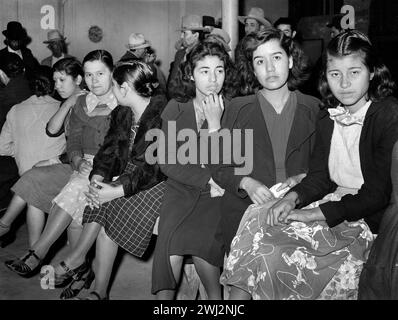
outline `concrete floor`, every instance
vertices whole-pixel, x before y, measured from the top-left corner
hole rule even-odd
[[[30,278],[24,278],[9,270],[4,264],[5,261],[22,255],[26,252],[28,243],[26,222],[25,224],[22,218],[16,228],[16,240],[4,248],[0,248],[0,300],[58,300],[63,289],[42,289],[40,282],[40,275],[38,274]],[[128,254],[120,251],[114,267],[113,281],[111,283],[109,294],[112,300],[152,300],[156,297],[150,293],[151,287],[152,255],[148,258],[144,259],[139,259]],[[69,249],[65,243],[65,239],[61,240],[55,245],[55,252],[51,261],[55,263],[60,261],[67,253]],[[87,294],[88,290],[83,290],[80,295]]]

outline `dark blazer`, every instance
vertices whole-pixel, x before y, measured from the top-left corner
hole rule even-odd
[[[93,167],[90,177],[95,174],[103,176],[105,181],[111,181],[113,176],[119,176],[118,180],[123,186],[125,196],[131,196],[141,191],[149,189],[162,181],[165,177],[161,172],[157,164],[153,165],[149,164],[145,161],[145,153],[152,141],[146,141],[145,136],[146,132],[151,129],[161,128],[161,113],[166,105],[167,101],[164,95],[154,95],[141,117],[132,149],[130,155],[130,160],[136,166],[130,174],[122,174],[129,160],[129,153],[130,135],[133,116],[132,111],[129,107],[119,106],[112,110],[110,126],[102,146],[94,158]]]
[[[271,142],[260,105],[256,94],[233,99],[227,109],[222,122],[222,126],[229,129],[253,129],[253,148],[253,169],[249,176],[270,187],[276,183],[275,165]],[[287,176],[291,176],[307,172],[311,154],[315,141],[315,134],[316,122],[320,101],[314,97],[305,95],[295,90],[297,97],[297,105],[287,145],[285,165]],[[228,166],[224,165],[213,168],[213,179],[226,190],[222,200],[222,215],[221,232],[227,250],[229,250],[230,243],[236,232],[243,214],[252,201],[244,190],[239,189],[240,182],[244,176],[236,175],[234,171],[237,166],[233,164]],[[241,154],[244,154],[244,146],[243,150]]]
[[[172,96],[173,90],[175,84],[175,80],[177,77],[179,68],[183,61],[186,53],[186,49],[181,49],[176,52],[174,59],[170,64],[169,75],[167,81],[167,93],[169,98]]]
[[[40,65],[38,61],[33,55],[30,49],[26,48],[21,48],[22,59],[25,65],[25,73],[28,79],[32,79],[38,69],[39,69]],[[8,48],[6,47],[1,50],[0,51],[0,69],[4,69],[3,65],[5,62],[5,56],[8,52]]]
[[[391,193],[391,179],[390,174],[392,149],[398,138],[398,101],[394,98],[390,97],[378,102],[373,102],[368,109],[360,136],[359,149],[360,160],[364,183],[356,195],[347,195],[337,202],[329,202],[319,205],[326,219],[327,224],[331,227],[335,226],[344,221],[356,221],[364,217],[373,233],[377,233],[380,221],[389,201]],[[316,141],[308,175],[301,183],[292,189],[299,194],[299,207],[303,207],[316,200],[322,199],[322,197],[336,189],[337,185],[330,179],[328,167],[328,160],[334,123],[330,118],[326,110],[320,114],[320,119],[317,126]]]

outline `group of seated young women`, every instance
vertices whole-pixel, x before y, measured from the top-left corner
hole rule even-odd
[[[65,100],[47,125],[47,134],[53,137],[65,133],[67,162],[34,167],[22,175],[13,188],[14,197],[0,221],[0,235],[6,234],[26,203],[29,235],[29,248],[23,257],[5,262],[8,268],[21,276],[30,276],[38,272],[50,248],[66,229],[71,250],[61,263],[55,266],[55,287],[65,287],[60,297],[66,299],[75,297],[94,280],[93,289],[86,299],[108,299],[109,282],[118,247],[140,258],[149,246],[155,222],[160,218],[152,270],[152,292],[159,299],[175,299],[184,263],[192,262],[209,299],[356,299],[359,277],[391,195],[392,184],[390,174],[393,147],[398,138],[398,103],[392,96],[394,85],[388,70],[380,61],[369,39],[358,31],[348,30],[332,39],[326,50],[319,85],[322,101],[297,90],[308,78],[307,59],[293,40],[274,28],[247,35],[241,43],[240,53],[234,64],[221,42],[202,40],[186,54],[168,102],[150,68],[144,62],[134,61],[114,64],[111,56],[106,50],[95,50],[86,55],[82,64],[72,58],[61,59],[53,68],[57,91]],[[219,162],[212,161],[213,152],[204,153],[202,147],[223,132],[231,133],[232,143],[219,143]],[[226,155],[248,153],[251,171],[243,175],[239,169],[243,166]],[[86,255],[96,241],[95,259],[92,266]],[[190,137],[179,132],[192,132],[196,144],[189,144]],[[148,154],[155,150],[158,162],[149,161]],[[89,91],[80,91],[82,79]],[[252,134],[252,141],[245,140],[248,132]]]

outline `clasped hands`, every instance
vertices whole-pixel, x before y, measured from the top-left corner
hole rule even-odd
[[[325,217],[319,207],[311,209],[295,209],[298,196],[296,192],[291,192],[282,198],[278,200],[264,184],[250,177],[244,177],[241,181],[240,188],[246,191],[253,203],[258,205],[262,205],[270,201],[274,201],[271,207],[264,213],[267,215],[266,219],[266,223],[272,226],[287,224],[293,221],[309,222],[325,220]],[[288,178],[278,189],[277,191],[281,190],[286,187],[292,187],[300,182],[305,175],[303,174]]]

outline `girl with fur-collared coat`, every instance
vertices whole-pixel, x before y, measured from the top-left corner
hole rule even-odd
[[[102,146],[94,159],[93,168],[90,177],[91,182],[90,191],[86,194],[91,208],[87,207],[83,216],[84,229],[75,249],[55,269],[58,281],[66,281],[70,275],[65,273],[66,268],[73,270],[84,264],[86,255],[95,240],[97,241],[95,288],[86,298],[91,299],[102,299],[107,298],[108,284],[116,254],[119,247],[138,257],[143,255],[149,244],[155,223],[159,215],[161,201],[165,187],[163,181],[165,177],[161,172],[157,164],[150,164],[146,162],[145,155],[147,148],[153,143],[145,138],[148,131],[160,128],[161,124],[161,114],[167,102],[164,94],[156,88],[158,84],[155,76],[147,64],[137,61],[122,63],[116,67],[113,73],[114,85],[113,91],[120,104],[112,113],[110,128]],[[63,293],[62,298],[72,298],[85,286],[84,279],[71,284]],[[112,178],[119,175],[116,181],[112,182]],[[88,275],[86,282],[91,280],[92,276]]]

